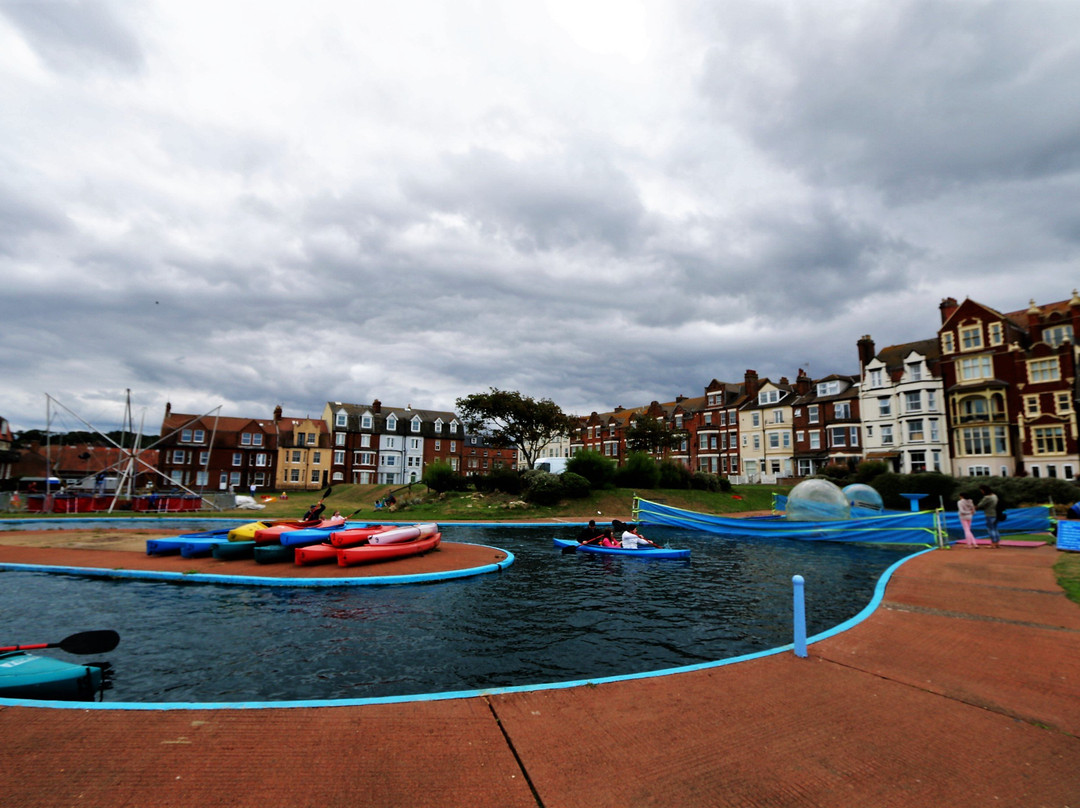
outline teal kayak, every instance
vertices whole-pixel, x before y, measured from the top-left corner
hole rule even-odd
[[[582,552],[603,555],[610,555],[623,556],[646,559],[682,559],[689,558],[691,551],[688,549],[650,548],[631,549],[603,547],[597,544],[583,545],[573,540],[554,538],[554,545],[556,549],[566,549],[573,548],[578,552]]]
[[[82,664],[65,662],[54,658],[17,651],[0,654],[0,697],[47,700],[92,701],[103,689],[108,677],[104,666],[108,664]]]

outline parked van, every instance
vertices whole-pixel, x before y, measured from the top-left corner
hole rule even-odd
[[[570,458],[553,457],[549,458],[543,458],[537,461],[534,468],[547,471],[553,474],[562,474],[566,469],[569,459]]]

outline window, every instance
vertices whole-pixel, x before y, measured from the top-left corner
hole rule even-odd
[[[907,422],[908,436],[908,440],[911,442],[921,442],[925,440],[923,424],[923,419],[912,419]]]
[[[1065,341],[1074,342],[1073,335],[1073,329],[1071,325],[1062,325],[1047,328],[1043,330],[1042,337],[1043,341],[1054,347],[1060,347]]]
[[[913,392],[908,392],[904,394],[905,406],[905,412],[918,412],[922,410],[921,393],[922,392],[917,391]]]
[[[199,463],[204,466],[209,464],[210,454],[208,451],[202,451],[199,455]]]
[[[297,432],[297,445],[302,446],[305,442],[305,433],[301,432]]]
[[[960,335],[961,349],[965,351],[981,349],[983,346],[981,324],[973,325],[960,328]]]
[[[366,448],[371,446],[371,434],[362,434],[360,443],[361,447]]]
[[[753,427],[760,427],[760,413],[755,411],[755,412],[751,413],[751,419]]]
[[[1060,392],[1056,394],[1056,411],[1060,414],[1072,412],[1072,401],[1070,393],[1064,392]]]
[[[1065,440],[1063,426],[1051,426],[1049,427],[1037,427],[1032,429],[1035,454],[1063,454],[1065,450]]]
[[[307,433],[307,445],[312,446],[316,445],[317,439],[317,433]]]
[[[703,421],[704,425],[712,425],[712,413],[707,412],[703,414]]]
[[[833,404],[834,418],[839,419],[849,419],[851,416],[850,402],[845,401],[843,402],[836,402]]]
[[[726,425],[726,412],[719,412],[719,419],[718,423],[721,427]]]
[[[961,423],[974,421],[987,420],[989,411],[987,399],[972,396],[961,400],[960,405],[960,419]]]
[[[1028,363],[1029,378],[1032,383],[1050,381],[1056,381],[1060,379],[1060,370],[1057,357],[1041,360],[1033,360]]]
[[[840,384],[838,380],[832,380],[834,381],[822,382],[817,385],[817,395],[821,397],[840,394]]]
[[[409,448],[413,450],[418,450],[421,448],[420,439],[413,438],[409,440]]]
[[[785,431],[782,435],[782,442],[783,448],[788,449],[791,447],[791,433]]]
[[[341,465],[345,463],[345,450],[335,450],[333,454],[333,465]]]
[[[989,344],[993,346],[1000,345],[1003,343],[1003,328],[1001,322],[993,322],[988,325]]]
[[[344,446],[346,443],[346,434],[341,432],[335,434],[334,439],[334,446]]]
[[[819,422],[819,405],[814,404],[807,407],[808,424],[815,424]]]
[[[779,448],[780,442],[780,438],[779,433],[774,431],[769,434],[769,446],[771,449],[775,449]]]
[[[172,453],[172,461],[171,461],[174,465],[183,464],[185,461],[185,452],[182,450],[174,450]]]
[[[933,442],[941,442],[939,423],[936,418],[928,419],[930,434],[930,440]]]
[[[342,428],[347,427],[347,414],[343,411],[339,411],[335,417],[335,427]]]
[[[881,369],[869,370],[869,379],[868,383],[870,388],[878,388],[882,386],[883,382],[883,375]]]
[[[820,440],[821,436],[819,431],[815,430],[809,432],[808,436],[809,438],[809,448],[812,450],[821,449],[821,444]]]
[[[452,453],[456,452],[456,446],[457,442],[455,441],[451,441],[450,444],[450,452]]]
[[[879,411],[879,417],[882,417],[891,415],[891,399],[888,397],[878,397]]]
[[[241,445],[246,446],[250,446],[252,443],[252,437],[251,433],[241,433]]]
[[[1027,396],[1024,396],[1024,400],[1025,414],[1030,416],[1039,414],[1039,396],[1035,395],[1031,395]]]
[[[854,447],[859,445],[859,432],[858,427],[849,427],[849,445]]]
[[[241,477],[240,472],[230,472],[230,485],[234,488],[240,485],[240,479]]]
[[[881,425],[881,441],[882,445],[893,445],[893,429],[892,425]]]
[[[946,354],[955,352],[955,344],[953,332],[943,332],[941,336],[941,342],[942,352]]]
[[[922,362],[920,361],[907,363],[907,369],[908,381],[922,381]]]
[[[419,433],[421,430],[421,420],[419,416],[415,416],[411,421],[411,431],[414,433]]]
[[[911,471],[914,472],[922,472],[926,471],[926,455],[925,451],[911,451],[909,457],[910,457]]]
[[[441,440],[436,439],[434,442],[434,450],[437,452],[441,450]]]
[[[252,444],[255,446],[263,446],[263,434],[259,433],[254,433],[252,436]]]
[[[774,389],[759,392],[758,397],[758,401],[759,405],[764,405],[777,403],[780,399],[782,393],[778,390]]]
[[[1007,444],[1004,427],[983,427],[967,427],[959,430],[964,454],[970,455],[991,454],[1002,454],[1006,453]]]
[[[832,447],[843,447],[847,445],[847,429],[843,427],[829,428],[829,445]]]
[[[760,435],[755,434],[753,437],[753,448],[758,451],[761,447]]]
[[[364,414],[361,418],[361,429],[371,429],[373,424],[373,417],[369,414]]]
[[[993,378],[991,358],[988,354],[975,357],[967,357],[960,360],[958,367],[958,374],[961,381],[966,381]]]
[[[779,424],[784,423],[784,414],[783,410],[777,410],[773,411],[773,424]]]
[[[927,410],[932,412],[937,411],[936,396],[936,390],[926,390],[927,402]]]
[[[396,456],[392,455],[388,455],[383,458],[383,464],[387,466],[396,466]]]
[[[393,432],[397,430],[397,419],[394,415],[390,415],[386,420],[386,427],[387,431]]]
[[[458,422],[452,421],[450,424],[450,431],[452,434],[456,434],[458,430]]]
[[[260,453],[262,452],[256,454],[255,461],[255,465],[259,467],[265,467],[267,464],[267,457],[266,453]]]
[[[183,429],[181,432],[180,442],[191,442],[192,440],[193,431],[190,429]]]
[[[314,451],[312,454],[312,463],[317,465],[321,463],[321,451]]]
[[[235,451],[232,455],[232,466],[241,466],[243,462],[243,454]]]
[[[977,465],[975,466],[970,466],[968,470],[969,476],[977,477],[980,476],[990,476],[990,466]]]

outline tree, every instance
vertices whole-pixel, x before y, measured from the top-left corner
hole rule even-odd
[[[541,450],[557,437],[567,434],[576,426],[576,419],[566,414],[550,399],[535,400],[516,391],[502,391],[491,387],[490,392],[470,395],[457,400],[456,407],[468,431],[483,433],[496,445],[517,448],[528,469],[533,468]]]
[[[662,420],[647,416],[637,416],[626,430],[626,444],[628,452],[645,452],[655,455],[664,455],[668,451],[679,447],[689,434],[686,430],[681,430],[670,429]]]

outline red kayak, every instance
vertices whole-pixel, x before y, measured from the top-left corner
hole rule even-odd
[[[328,562],[337,560],[338,552],[338,548],[330,544],[313,544],[295,548],[295,561],[296,565],[310,565]]]
[[[334,547],[347,547],[365,543],[374,535],[393,529],[393,526],[385,525],[377,525],[358,528],[348,528],[334,532],[329,536],[329,540]]]
[[[350,566],[422,554],[436,548],[441,540],[441,532],[437,532],[432,535],[423,538],[387,544],[370,544],[359,546],[339,549],[337,553],[339,566]]]
[[[282,534],[299,530],[329,530],[343,526],[346,520],[344,516],[339,516],[320,520],[298,521],[278,523],[256,530],[254,534],[256,545],[280,543]]]

